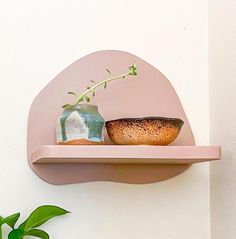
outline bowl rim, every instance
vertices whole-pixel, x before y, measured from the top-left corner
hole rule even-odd
[[[149,120],[153,120],[170,121],[177,121],[177,122],[180,126],[181,128],[184,124],[184,121],[183,120],[179,118],[166,117],[150,116],[146,116],[148,117],[144,117],[130,118],[132,117],[124,118],[120,118],[112,120],[106,121],[106,125],[108,122],[108,124],[113,122],[120,121],[136,121]]]

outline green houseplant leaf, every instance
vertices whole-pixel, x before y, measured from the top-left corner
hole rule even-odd
[[[34,210],[27,219],[26,221],[19,226],[19,229],[26,231],[32,228],[35,228],[40,226],[49,220],[55,217],[67,214],[69,212],[59,207],[50,205],[43,205],[45,206],[41,206]]]
[[[28,230],[25,234],[24,232],[23,237],[26,236],[32,236],[37,237],[43,239],[49,239],[49,236],[45,231],[37,229],[32,229]]]
[[[12,230],[8,236],[8,239],[19,239],[23,238],[24,231],[19,229],[16,229]]]
[[[50,205],[46,205],[36,208],[30,215],[18,228],[14,228],[16,223],[20,216],[20,213],[16,213],[4,218],[0,215],[0,239],[2,239],[2,225],[5,224],[9,225],[12,229],[8,236],[8,239],[23,239],[23,238],[31,236],[36,237],[43,239],[49,239],[49,235],[45,231],[37,229],[35,228],[40,226],[49,220],[55,217],[63,215],[69,213],[68,211],[62,208],[56,206]]]
[[[5,218],[4,219],[3,217],[1,222],[3,223],[0,223],[1,225],[5,223],[11,227],[13,229],[16,223],[20,216],[20,213],[16,213],[14,214],[13,214]]]
[[[12,228],[13,230],[15,225],[15,224],[19,218],[20,214],[21,213],[17,213],[13,214],[9,216],[4,218],[1,215],[0,218],[0,239],[2,239],[2,227],[5,223],[6,224]]]

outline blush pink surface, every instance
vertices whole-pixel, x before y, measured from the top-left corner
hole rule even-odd
[[[186,151],[186,147],[180,146],[195,146],[195,141],[190,126],[182,106],[175,91],[170,83],[164,75],[151,65],[138,57],[132,54],[125,52],[113,50],[97,51],[78,60],[69,66],[52,80],[37,96],[34,100],[30,109],[28,121],[28,158],[29,164],[33,171],[40,177],[46,181],[53,184],[65,184],[94,181],[111,181],[131,183],[150,183],[160,181],[177,175],[186,170],[194,161],[189,161],[179,158],[179,164],[174,161],[171,163],[165,160],[164,150],[166,153],[166,159],[175,147],[171,148],[173,146],[178,146],[178,149],[172,157],[173,159],[183,156],[187,153],[197,160],[197,155],[201,155],[203,158],[216,159],[220,157],[220,151],[219,147],[209,147],[200,152],[197,148],[191,151]],[[99,81],[104,79],[107,75],[106,68],[110,69],[114,75],[126,72],[135,61],[138,69],[138,77],[130,77],[124,80],[118,80],[110,83],[106,90],[102,89],[98,89],[92,103],[98,105],[99,111],[106,121],[118,118],[156,116],[180,118],[185,122],[183,127],[178,137],[171,146],[165,149],[163,147],[155,148],[148,146],[124,148],[109,145],[103,146],[64,146],[54,146],[56,142],[55,127],[56,121],[62,111],[62,105],[68,103],[72,103],[74,99],[67,95],[68,91],[82,92],[89,84],[91,80]],[[45,147],[52,147],[55,153],[49,157],[41,154],[45,152]],[[152,160],[159,159],[159,163],[150,163],[150,158],[148,162],[150,151]],[[80,160],[70,161],[70,153],[75,159],[77,152]],[[40,163],[35,156],[38,152],[44,160]],[[103,161],[89,161],[90,153],[93,159],[103,158]],[[109,158],[109,153],[112,148],[115,155]],[[115,158],[121,159],[114,163],[108,163]],[[141,154],[142,163],[135,162],[135,159],[139,159]],[[54,162],[46,159],[51,157],[56,159]],[[145,163],[145,153],[148,157]],[[128,162],[124,158],[130,158]],[[84,153],[86,157],[81,157]]]

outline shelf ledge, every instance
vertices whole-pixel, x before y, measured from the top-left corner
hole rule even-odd
[[[219,146],[142,146],[105,145],[94,146],[88,145],[69,146],[53,145],[44,145],[33,151],[31,159],[33,164],[104,164],[190,164],[211,161],[220,159],[221,155],[221,151]]]

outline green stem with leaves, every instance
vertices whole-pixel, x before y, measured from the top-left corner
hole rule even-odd
[[[102,85],[104,85],[104,88],[106,84],[111,81],[118,79],[126,79],[124,78],[130,74],[128,73],[123,74],[118,76],[111,77],[100,82],[88,89],[79,96],[78,97],[77,101],[76,102],[77,105],[84,97],[85,96],[92,92],[94,92],[95,89]]]
[[[115,76],[112,76],[111,72],[107,69],[105,70],[109,73],[110,77],[97,83],[94,81],[90,81],[96,84],[90,87],[89,85],[86,90],[82,93],[79,95],[74,92],[68,92],[68,94],[70,94],[74,95],[77,99],[75,104],[74,105],[68,104],[64,105],[63,108],[69,108],[75,105],[77,105],[85,99],[88,103],[90,101],[90,97],[88,97],[88,94],[92,93],[94,97],[95,95],[95,89],[103,85],[105,89],[106,87],[108,82],[119,79],[124,79],[128,76],[133,76],[137,75],[137,68],[135,62],[133,65],[129,67],[129,71],[123,74]]]

